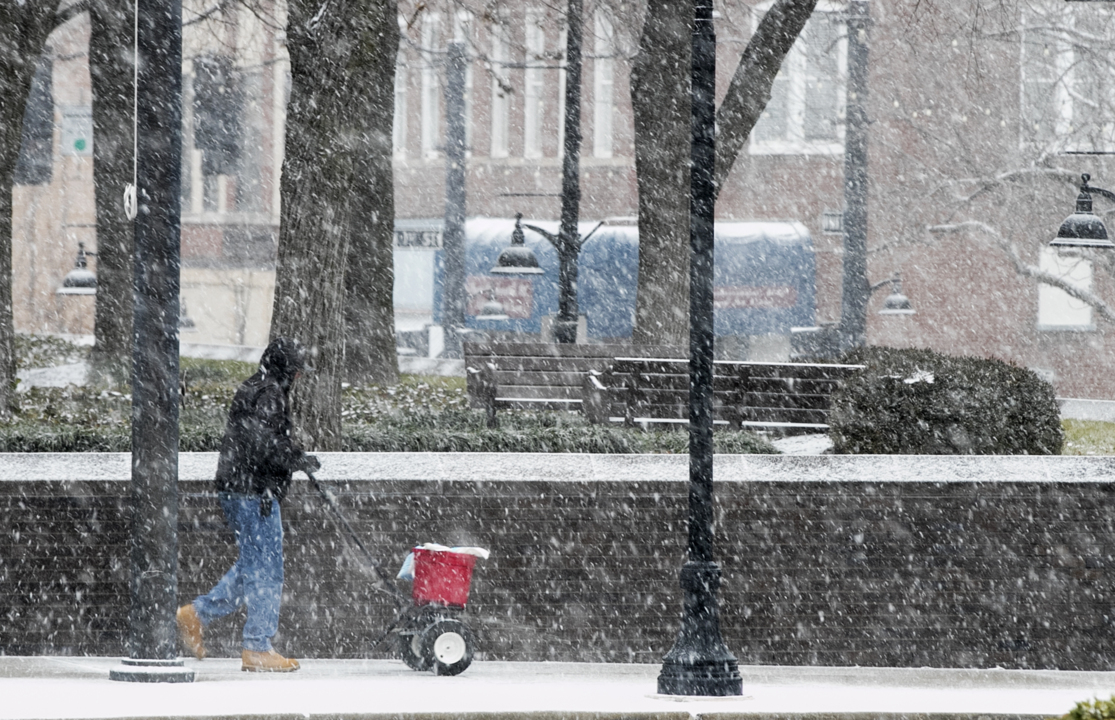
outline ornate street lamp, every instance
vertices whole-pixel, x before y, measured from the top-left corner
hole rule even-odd
[[[83,242],[78,242],[79,248],[75,261],[74,267],[64,278],[61,286],[56,290],[56,294],[63,295],[91,295],[96,294],[97,282],[95,274],[88,269],[87,256],[95,256],[95,253],[85,251]]]
[[[579,312],[577,301],[577,257],[588,237],[579,237],[578,229],[580,193],[579,178],[581,99],[583,12],[583,0],[568,0],[566,23],[567,30],[564,134],[562,166],[562,208],[559,234],[555,235],[532,226],[527,226],[547,238],[557,251],[559,262],[559,310],[553,326],[553,340],[561,344],[574,344],[576,340]],[[516,244],[522,245],[519,213],[516,219],[516,231],[511,248],[504,251],[492,272],[507,274],[538,274],[542,272],[533,253],[525,249],[515,250]],[[511,251],[517,253],[504,258]]]
[[[502,304],[496,298],[493,290],[490,287],[485,294],[486,300],[481,307],[480,311],[476,318],[478,321],[503,321],[509,319]]]
[[[522,214],[518,213],[516,217],[515,226],[512,236],[511,245],[503,250],[498,257],[496,265],[491,268],[490,272],[494,274],[513,275],[533,275],[542,274],[543,270],[539,266],[537,258],[532,250],[525,246],[525,240],[521,222]]]
[[[1114,249],[1115,245],[1109,238],[1104,224],[1100,218],[1093,213],[1092,194],[1098,194],[1115,202],[1115,194],[1107,190],[1089,185],[1090,175],[1085,172],[1082,176],[1082,182],[1076,202],[1076,211],[1064,220],[1054,240],[1050,243],[1050,247],[1061,249],[1079,249],[1083,248],[1100,249]]]
[[[881,282],[871,287],[872,292],[888,285],[891,285],[891,293],[885,298],[883,308],[879,311],[879,315],[913,315],[915,311],[908,297],[902,293],[900,275],[896,272],[893,278]]]
[[[675,644],[664,658],[657,685],[660,694],[695,696],[730,696],[742,694],[742,681],[736,659],[724,643],[720,630],[717,594],[722,577],[714,555],[713,412],[713,387],[714,305],[713,282],[715,190],[713,172],[715,165],[715,86],[716,52],[712,0],[699,0],[694,5],[691,70],[692,112],[690,223],[690,361],[688,535],[687,558],[679,577],[683,598],[681,623]]]

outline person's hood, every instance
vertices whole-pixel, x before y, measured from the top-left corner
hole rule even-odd
[[[274,340],[270,343],[264,352],[260,362],[260,369],[264,377],[273,377],[285,388],[289,388],[293,382],[297,373],[306,367],[306,352],[301,343],[294,339],[281,337]]]

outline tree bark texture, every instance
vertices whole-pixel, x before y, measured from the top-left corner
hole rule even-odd
[[[89,7],[91,23],[89,64],[92,84],[94,179],[97,249],[97,292],[95,308],[95,342],[91,357],[92,382],[96,385],[123,384],[129,381],[132,343],[134,224],[124,214],[123,194],[125,187],[133,181],[134,120],[133,116],[134,46],[134,3],[130,0],[92,0]]]
[[[771,98],[771,87],[785,57],[802,31],[816,5],[817,0],[779,0],[764,16],[740,59],[727,92],[717,112],[716,190],[723,187],[735,161],[747,142],[750,133]]]
[[[307,449],[323,451],[340,449],[341,376],[344,364],[346,268],[350,258],[350,245],[365,242],[388,255],[377,267],[390,267],[390,240],[375,243],[351,240],[358,217],[368,221],[367,178],[361,177],[368,167],[368,119],[356,108],[364,108],[366,95],[392,87],[393,77],[373,79],[369,66],[376,67],[378,53],[396,53],[398,33],[382,29],[383,0],[365,0],[337,3],[314,0],[292,0],[289,5],[287,41],[291,64],[292,87],[288,110],[281,192],[282,207],[271,337],[287,336],[298,339],[310,349],[312,370],[295,388],[294,409]],[[375,216],[374,238],[384,235],[380,222],[391,224],[393,219]],[[376,292],[386,292],[389,304],[392,287],[376,288]],[[389,3],[394,22],[394,3]],[[392,346],[391,363],[396,362]]]
[[[636,174],[639,199],[639,257],[635,323],[633,341],[637,344],[685,345],[688,341],[689,257],[690,65],[693,19],[692,1],[649,0],[639,45],[631,70],[631,88],[634,117]]]
[[[351,98],[352,120],[364,122],[359,131],[362,138],[354,160],[356,166],[352,189],[353,205],[350,218],[348,260],[345,281],[345,374],[349,381],[387,385],[397,383],[398,369],[393,308],[393,262],[394,204],[392,153],[392,132],[394,116],[394,78],[399,36],[396,1],[391,0],[363,3],[367,10],[360,20],[367,25],[360,48],[364,62],[350,70],[359,74],[350,81],[359,94]]]
[[[14,325],[12,305],[12,244],[13,178],[19,155],[24,111],[37,63],[56,21],[55,10],[57,3],[46,0],[29,0],[23,3],[0,2],[0,125],[0,417],[8,417],[15,407],[15,382]]]
[[[633,62],[631,87],[634,116],[636,168],[639,197],[639,273],[633,341],[639,344],[686,344],[689,330],[689,240],[690,84],[689,80],[692,3],[649,0],[638,52]],[[769,99],[771,87],[785,57],[813,11],[817,0],[779,0],[765,15],[739,61],[728,90],[717,112],[716,193],[723,185]]]

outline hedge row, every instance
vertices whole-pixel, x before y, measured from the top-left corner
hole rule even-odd
[[[834,396],[830,421],[834,452],[858,454],[1059,454],[1064,440],[1060,416],[1052,385],[1029,370],[995,359],[950,356],[927,350],[872,347],[854,350],[846,355],[843,361],[867,366],[865,371],[848,380]]]
[[[688,453],[688,433],[681,431],[649,432],[591,425],[573,418],[540,415],[513,422],[510,414],[504,418],[504,428],[493,430],[484,427],[483,413],[451,412],[398,418],[369,425],[349,425],[344,428],[342,450],[350,452],[555,452],[578,453]],[[130,450],[130,435],[127,426],[98,427],[90,428],[72,425],[18,422],[0,426],[0,452],[125,452]],[[777,453],[768,442],[749,432],[718,431],[715,435],[716,451],[723,453]],[[195,426],[183,424],[180,429],[180,451],[218,451],[223,428],[216,425]]]

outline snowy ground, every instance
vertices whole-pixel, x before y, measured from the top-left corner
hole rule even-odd
[[[1065,713],[1078,701],[1097,696],[1107,698],[1115,688],[1115,673],[1034,671],[836,668],[740,667],[745,693],[738,698],[681,698],[656,695],[657,665],[477,662],[459,677],[446,678],[411,671],[398,661],[307,660],[299,673],[265,677],[239,672],[239,660],[217,659],[185,662],[197,672],[194,684],[137,684],[109,681],[109,670],[120,665],[111,658],[34,658],[0,657],[0,719],[97,718],[198,718],[264,716],[317,718],[389,716],[398,720],[474,716],[534,717],[540,720],[620,713],[674,720],[713,715],[774,714],[818,718],[822,714],[933,715],[988,720],[982,716],[1049,717]]]
[[[827,435],[821,434],[806,435],[781,438],[771,442],[781,453],[789,455],[817,455],[825,453],[833,447],[832,442]]]

